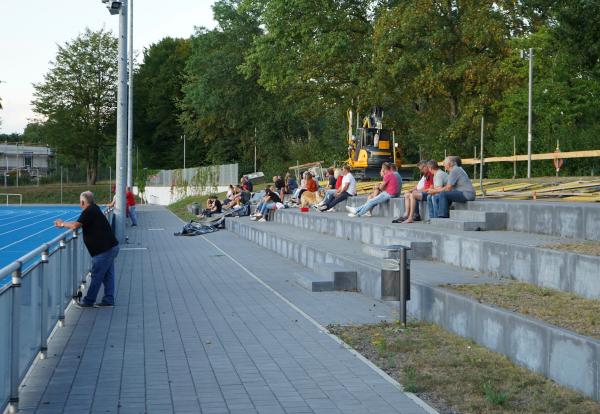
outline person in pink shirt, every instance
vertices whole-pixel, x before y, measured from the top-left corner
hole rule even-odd
[[[345,207],[349,212],[348,216],[353,217],[359,217],[364,215],[377,205],[385,202],[394,197],[397,197],[400,189],[400,184],[389,163],[382,164],[383,181],[379,186],[380,194],[371,199],[361,206],[357,207]]]

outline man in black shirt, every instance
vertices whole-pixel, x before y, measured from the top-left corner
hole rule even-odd
[[[76,302],[77,307],[86,308],[93,307],[101,285],[104,285],[104,295],[102,301],[95,306],[102,307],[114,307],[114,293],[115,283],[114,260],[117,256],[119,251],[118,243],[107,219],[99,207],[95,204],[93,192],[87,191],[80,194],[80,206],[83,210],[77,221],[73,222],[65,222],[59,219],[55,221],[55,226],[75,230],[81,227],[83,234],[83,240],[92,258],[91,282],[86,295],[80,303]]]

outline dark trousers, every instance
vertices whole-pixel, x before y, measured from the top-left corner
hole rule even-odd
[[[104,295],[102,301],[103,303],[114,304],[115,273],[114,270],[114,260],[117,256],[119,252],[119,247],[118,245],[104,252],[92,257],[91,281],[86,295],[82,302],[91,305],[95,303],[101,285],[104,285]]]
[[[345,192],[340,193],[337,197],[334,197],[328,201],[325,205],[328,209],[332,208],[332,207],[352,196],[350,194],[344,191]]]

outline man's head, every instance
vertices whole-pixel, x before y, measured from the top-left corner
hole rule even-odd
[[[131,192],[131,187],[129,186],[127,186],[126,189],[127,192]]]
[[[455,165],[460,167],[462,166],[462,162],[460,157],[458,156],[452,156],[452,157],[454,160]]]
[[[433,173],[439,169],[439,167],[437,161],[433,160],[429,160],[428,162],[427,160],[427,166],[429,170]]]
[[[390,163],[390,168],[393,172],[397,172],[397,165],[394,163]]]
[[[328,176],[334,176],[335,172],[334,168],[330,167],[331,168],[328,168],[327,172]]]
[[[93,204],[94,204],[94,196],[92,192],[90,191],[85,191],[80,194],[80,206],[83,210],[84,209]]]
[[[446,170],[450,171],[457,165],[456,162],[456,157],[452,156],[447,156],[444,160],[444,166]]]
[[[417,167],[421,173],[421,174],[426,175],[429,170],[427,166],[427,162],[424,160],[422,160],[417,163]]]
[[[348,175],[346,174],[350,173],[351,169],[349,165],[344,165],[342,169],[342,175]]]

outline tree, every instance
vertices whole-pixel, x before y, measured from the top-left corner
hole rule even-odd
[[[116,106],[116,94],[118,74],[117,67],[117,40],[111,33],[104,30],[94,31],[88,29],[72,41],[59,45],[57,55],[42,83],[34,84],[34,99],[32,103],[35,112],[45,118],[48,143],[64,156],[77,163],[84,161],[86,168],[87,184],[94,184],[97,176],[100,153],[107,150],[107,146],[114,142]]]
[[[179,118],[181,110],[177,107],[183,96],[182,90],[185,65],[190,53],[191,40],[187,39],[175,39],[167,37],[144,50],[144,60],[135,74],[134,81],[134,126],[135,142],[139,147],[146,167],[155,168],[181,168],[183,155],[181,139],[183,131],[179,123]],[[188,165],[193,165],[201,159],[195,151],[189,151]]]

